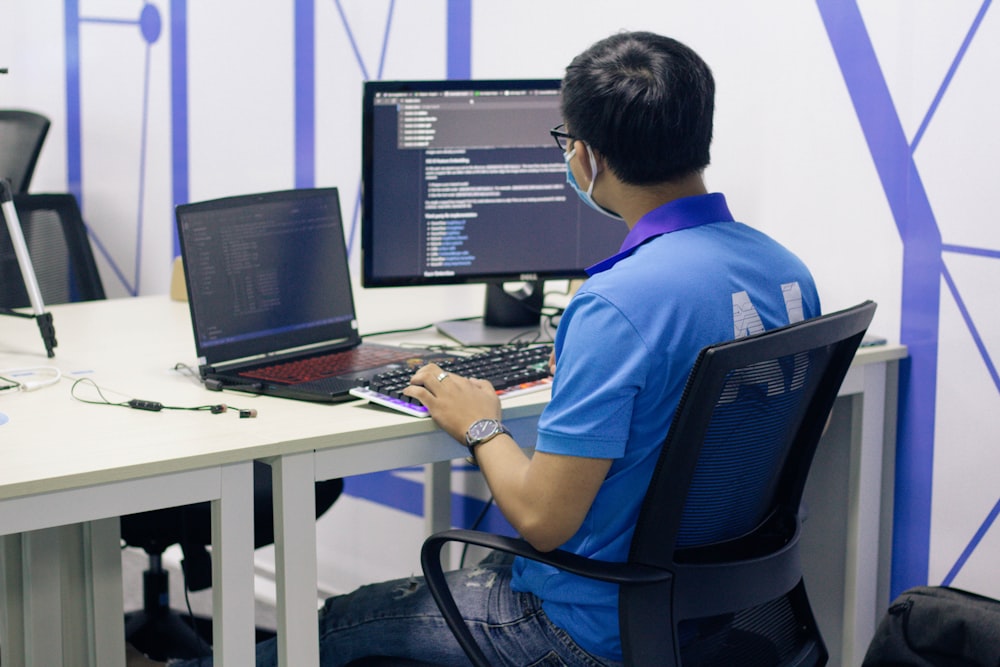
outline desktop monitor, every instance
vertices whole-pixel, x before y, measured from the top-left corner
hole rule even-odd
[[[439,331],[467,345],[502,344],[514,339],[547,339],[539,327],[544,280],[584,278],[586,268],[617,252],[627,232],[625,224],[607,217],[586,206],[567,184],[564,158],[548,131],[561,122],[559,80],[408,81],[365,82],[363,99],[362,204],[361,225],[362,285],[373,287],[486,283],[486,301],[482,318],[437,323]]]

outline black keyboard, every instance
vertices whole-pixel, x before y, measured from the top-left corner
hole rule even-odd
[[[552,380],[550,371],[551,343],[526,346],[513,345],[494,348],[488,351],[466,356],[458,356],[434,362],[450,373],[490,381],[500,398],[507,398],[548,388]],[[350,393],[355,396],[418,417],[428,417],[427,409],[418,401],[402,394],[402,390],[408,385],[413,372],[408,369],[390,371],[373,377],[366,386],[352,389]]]

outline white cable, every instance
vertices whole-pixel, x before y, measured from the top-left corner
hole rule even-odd
[[[31,391],[56,384],[61,380],[62,374],[61,370],[52,366],[38,366],[31,367],[8,369],[0,370],[0,376],[6,377],[18,383],[18,389],[22,391]],[[26,380],[19,379],[22,376],[34,377],[39,375],[44,375],[48,376],[43,379],[35,380],[30,379]]]

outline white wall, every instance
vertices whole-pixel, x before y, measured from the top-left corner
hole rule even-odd
[[[714,69],[718,90],[715,144],[707,179],[711,189],[726,192],[736,217],[781,239],[813,268],[826,311],[872,298],[880,304],[872,330],[898,341],[901,329],[904,244],[920,240],[905,235],[894,219],[817,2],[717,0],[541,2],[473,0],[472,71],[474,77],[558,76],[575,53],[616,29],[647,29],[675,36],[700,52]],[[943,256],[951,283],[943,279],[937,336],[936,395],[931,405],[933,438],[932,501],[917,521],[930,519],[927,581],[940,584],[959,563],[953,584],[1000,597],[994,564],[1000,556],[1000,534],[988,519],[998,500],[997,483],[1000,384],[990,354],[1000,354],[1000,320],[992,291],[1000,281],[1000,232],[989,196],[997,176],[1000,27],[994,7],[977,23],[981,0],[862,0],[858,5],[902,127],[912,141],[931,107],[935,112],[913,157],[945,244],[975,248],[977,253],[946,249]],[[159,39],[147,44],[137,27],[90,21],[94,17],[136,19],[143,3],[80,0],[80,47],[83,199],[85,216],[111,259],[100,262],[110,294],[166,292],[172,255],[171,69],[171,1],[152,2],[164,21]],[[259,0],[188,1],[185,28],[188,40],[189,198],[193,200],[243,192],[290,187],[294,184],[294,4]],[[360,95],[363,76],[376,78],[390,4],[385,0],[324,0],[315,2],[316,184],[340,186],[345,220],[354,219],[360,170]],[[34,108],[51,116],[54,125],[36,173],[35,192],[67,189],[66,8],[77,4],[58,0],[4,0],[0,5],[0,65],[12,69],[0,82],[0,106]],[[429,78],[445,76],[447,0],[407,0],[395,3],[381,78]],[[479,312],[479,287],[414,289],[410,313],[387,312],[384,290],[357,290],[362,324],[369,331]],[[354,529],[351,517],[330,520],[330,534]],[[902,479],[903,493],[924,494],[917,481]],[[903,411],[927,407],[907,402],[910,391],[905,386]],[[961,48],[973,25],[979,26],[966,51]],[[937,105],[933,104],[946,79],[950,83]],[[384,569],[406,571],[410,560]]]

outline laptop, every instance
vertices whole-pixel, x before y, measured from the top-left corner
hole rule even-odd
[[[362,342],[358,330],[337,188],[315,188],[242,195],[176,206],[176,221],[200,373],[206,387],[321,402],[352,400],[350,389],[367,384],[369,377],[389,369],[416,368],[436,358],[448,356],[424,350]],[[327,365],[318,375],[314,369],[320,362]]]

